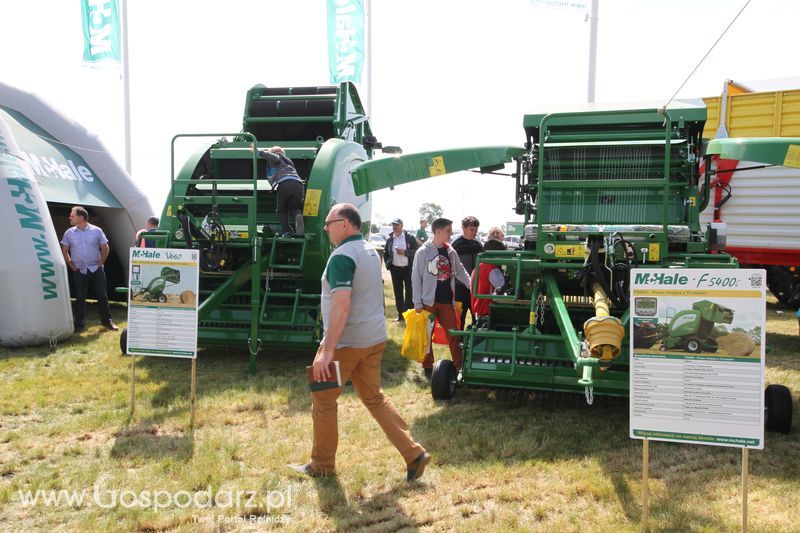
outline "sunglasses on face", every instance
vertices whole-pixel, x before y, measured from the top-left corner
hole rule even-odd
[[[323,228],[326,228],[331,224],[336,222],[346,220],[343,218],[338,218],[340,219],[336,219],[325,221],[324,225],[323,223]]]

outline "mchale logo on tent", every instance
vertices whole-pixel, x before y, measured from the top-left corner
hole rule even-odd
[[[90,169],[82,165],[77,165],[70,159],[64,158],[60,161],[53,157],[41,156],[36,154],[23,152],[24,156],[29,163],[34,172],[37,177],[48,178],[59,178],[74,181],[84,181],[90,183],[94,181],[95,177]]]

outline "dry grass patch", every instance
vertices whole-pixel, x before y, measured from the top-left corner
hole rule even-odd
[[[637,531],[641,517],[641,444],[628,439],[627,401],[599,402],[588,408],[580,397],[539,396],[530,398],[462,388],[451,402],[433,402],[418,365],[398,356],[403,328],[389,321],[390,340],[383,365],[384,388],[411,427],[413,433],[435,456],[420,483],[405,484],[403,463],[361,403],[351,385],[346,387],[340,402],[340,440],[337,477],[310,480],[293,474],[284,465],[308,460],[311,440],[310,402],[302,370],[313,355],[277,352],[260,355],[257,376],[248,375],[246,349],[202,350],[198,362],[198,408],[195,429],[189,429],[189,363],[183,360],[137,359],[137,412],[129,419],[129,359],[119,355],[117,335],[93,327],[55,349],[0,350],[0,530],[66,530],[209,531],[249,529],[403,531],[519,531]],[[659,530],[726,531],[738,528],[740,452],[733,449],[651,443],[651,523]],[[750,527],[756,530],[792,530],[800,521],[799,419],[789,436],[768,434],[765,451],[751,453]],[[800,339],[793,314],[769,303],[767,382],[789,385],[795,399],[800,388]],[[199,493],[209,490],[212,497],[254,494],[254,501],[205,507],[101,506],[91,498],[98,479],[108,491]],[[38,490],[84,491],[89,499],[80,505],[24,505],[19,492]],[[114,307],[115,320],[124,323],[125,307]],[[445,356],[446,348],[437,346],[437,357]],[[291,503],[277,501],[291,493]]]

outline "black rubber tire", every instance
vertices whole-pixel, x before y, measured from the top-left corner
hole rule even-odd
[[[662,352],[666,352],[667,350],[666,346],[664,342],[663,341],[659,348],[660,351]]]
[[[166,303],[167,301],[167,296],[163,294],[160,294],[157,299],[159,303]]]
[[[688,352],[693,353],[700,353],[702,350],[702,345],[699,339],[691,338],[686,341],[684,346]]]
[[[456,372],[454,364],[451,360],[443,359],[436,362],[433,368],[431,380],[431,393],[434,400],[448,400],[452,398],[455,393],[456,383]]]
[[[795,296],[800,280],[796,270],[794,273],[785,266],[769,266],[767,269],[767,283],[768,287],[774,296],[785,306],[795,310],[800,306],[800,292]]]
[[[128,328],[124,327],[120,334],[119,344],[122,355],[127,355],[127,342]]]
[[[765,394],[765,426],[767,431],[773,431],[788,434],[791,428],[792,418],[792,399],[790,391],[787,387],[780,385],[773,384],[766,387]]]

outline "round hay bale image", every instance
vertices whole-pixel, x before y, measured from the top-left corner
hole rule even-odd
[[[751,355],[755,349],[755,343],[748,335],[738,332],[719,337],[717,341],[722,348],[731,356],[743,357]]]
[[[190,290],[184,290],[180,295],[180,299],[181,303],[194,306],[196,301],[196,296],[194,292]]]

